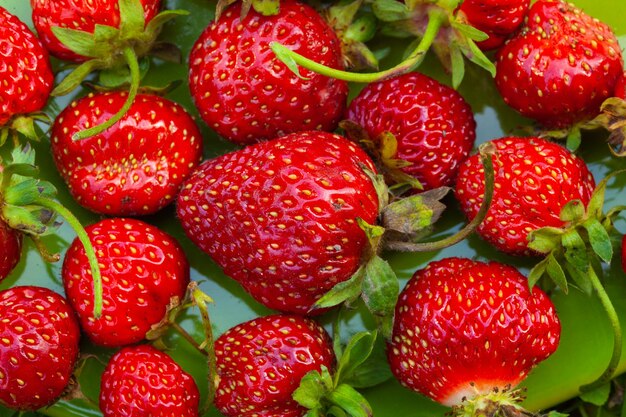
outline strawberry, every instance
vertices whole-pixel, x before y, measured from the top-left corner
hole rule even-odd
[[[544,292],[536,287],[530,290],[526,278],[512,267],[494,262],[486,263],[458,258],[449,258],[430,263],[427,267],[416,272],[402,292],[397,306],[392,337],[388,345],[388,359],[393,373],[403,385],[445,405],[452,406],[467,402],[469,411],[475,405],[476,413],[462,415],[484,415],[480,408],[493,406],[494,399],[500,397],[499,408],[516,407],[513,399],[507,398],[507,390],[522,381],[535,365],[549,357],[558,347],[560,336],[560,323],[553,304]],[[513,415],[496,413],[492,415]]]
[[[47,52],[39,41],[26,25],[4,8],[0,7],[0,57],[3,69],[0,73],[0,126],[0,146],[4,141],[8,133],[6,127],[11,127],[31,137],[34,135],[32,120],[24,115],[40,111],[46,104],[52,89],[54,77],[52,71]]]
[[[417,179],[426,190],[453,184],[459,165],[468,155],[474,143],[476,126],[471,108],[459,93],[429,77],[418,73],[412,73],[368,85],[350,104],[347,113],[348,120],[364,128],[369,140],[365,142],[374,145],[378,150],[374,152],[382,156],[383,170],[390,178],[398,177],[398,170]],[[391,133],[395,138],[395,149],[386,149],[384,133]],[[347,129],[348,136],[357,140],[351,133],[351,129]]]
[[[623,100],[626,99],[626,70],[621,77],[620,76],[615,86],[615,89],[613,95]]]
[[[255,319],[239,325],[222,334],[215,342],[216,368],[217,368],[215,406],[224,415],[233,417],[245,415],[296,417],[305,415],[306,409],[291,398],[292,394],[298,387],[303,377],[310,371],[321,371],[322,366],[333,370],[335,359],[330,338],[324,329],[313,320],[296,316],[273,315]]]
[[[235,4],[226,9],[219,19],[205,30],[195,44],[190,55],[189,84],[194,101],[206,123],[224,138],[239,144],[249,144],[299,131],[312,130],[334,131],[344,110],[348,91],[347,83],[321,76],[309,71],[303,71],[302,78],[295,75],[275,57],[269,46],[272,41],[279,41],[310,58],[334,68],[341,67],[341,54],[339,40],[329,26],[310,6],[291,0],[280,1],[280,12],[271,16],[263,16],[253,9],[241,19],[241,4]]]
[[[78,314],[83,330],[95,344],[106,346],[121,346],[142,341],[149,329],[163,318],[169,305],[183,298],[189,279],[189,266],[182,248],[172,237],[153,226],[137,220],[117,218],[103,220],[86,228],[87,234],[95,249],[102,273],[103,289],[103,313],[101,318],[94,319],[91,303],[93,293],[90,271],[83,247],[76,239],[65,254],[62,271],[63,282],[68,299]]]
[[[468,23],[474,27],[489,35],[489,39],[476,43],[483,50],[489,50],[496,49],[502,46],[509,36],[516,32],[522,23],[529,9],[530,0],[464,0],[460,7],[460,11],[464,13]]]
[[[46,288],[27,286],[18,286],[0,292],[0,404],[19,410],[36,410],[53,402],[61,395],[70,381],[79,352],[79,327],[73,311],[62,296]]]
[[[2,248],[0,255],[0,282],[9,275],[19,262],[21,256],[22,240],[22,234],[16,230],[11,228],[0,218],[0,248]]]
[[[57,166],[75,199],[86,208],[99,213],[121,216],[142,215],[156,212],[173,200],[183,182],[202,157],[202,139],[201,134],[191,116],[180,105],[155,95],[139,94],[128,112],[117,124],[104,132],[93,137],[78,141],[72,140],[72,136],[77,132],[106,120],[126,100],[127,94],[123,92],[110,92],[91,94],[74,102],[58,115],[53,125],[51,135],[52,152]]]
[[[529,255],[535,252],[528,247],[530,233],[544,227],[564,227],[566,222],[561,219],[561,211],[571,200],[580,200],[585,207],[589,202],[595,185],[593,177],[583,160],[559,145],[540,138],[527,138],[505,137],[492,142],[497,150],[494,198],[486,218],[477,230],[481,237],[503,252],[516,255]],[[473,218],[481,203],[484,191],[482,168],[479,164],[479,157],[475,155],[465,161],[460,169],[456,184],[456,195],[464,212],[469,218]]]
[[[507,104],[525,116],[536,120],[548,129],[561,129],[592,118],[599,113],[602,102],[613,95],[616,83],[623,73],[623,61],[620,47],[612,30],[605,24],[587,15],[570,3],[559,0],[539,0],[531,6],[525,25],[518,34],[498,51],[496,85]]]
[[[372,162],[362,150],[344,138],[329,133],[313,131],[297,133],[242,149],[203,163],[187,181],[178,197],[177,213],[186,234],[221,267],[226,275],[236,280],[258,301],[271,308],[288,312],[307,313],[321,296],[337,283],[348,279],[357,270],[368,247],[368,238],[357,222],[358,217],[371,225],[377,218],[379,201],[374,185],[362,167],[374,170]]]
[[[166,354],[149,345],[142,345],[123,348],[111,358],[102,376],[99,405],[104,417],[141,417],[145,416],[162,417],[197,417],[200,397],[196,384],[192,377],[182,369],[179,365]]]

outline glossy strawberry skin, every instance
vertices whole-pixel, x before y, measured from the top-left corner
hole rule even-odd
[[[601,103],[613,94],[616,82],[623,72],[623,61],[620,48],[614,33],[607,25],[585,14],[570,4],[561,1],[539,0],[530,9],[526,26],[498,52],[496,65],[497,69],[496,84],[506,103],[523,115],[538,121],[547,128],[565,128],[577,122],[591,118],[598,114]]]
[[[51,55],[61,59],[79,63],[87,60],[90,58],[75,53],[71,51],[59,41],[52,31],[52,27],[56,26],[93,33],[96,25],[104,25],[118,28],[120,23],[118,0],[30,0],[32,11],[33,22],[40,39]],[[144,10],[144,17],[147,24],[159,11],[161,7],[161,0],[141,0]]]
[[[527,246],[529,232],[546,226],[563,227],[565,223],[560,220],[561,209],[571,200],[580,200],[586,206],[589,201],[595,185],[593,177],[583,160],[559,145],[540,138],[522,138],[508,137],[492,141],[498,151],[495,160],[495,185],[493,201],[485,219],[477,229],[479,235],[500,250],[513,255],[532,255]],[[461,166],[456,184],[456,195],[466,216],[471,219],[477,214],[483,199],[484,187],[483,169],[478,155],[473,155]]]
[[[0,251],[0,282],[7,277],[18,264],[21,257],[22,239],[22,234],[11,228],[0,218],[0,248],[2,248]]]
[[[301,69],[302,79],[294,74],[276,58],[269,46],[270,42],[276,41],[315,61],[334,68],[341,68],[340,42],[332,30],[312,7],[290,0],[281,2],[279,15],[263,17],[252,9],[242,22],[239,17],[241,4],[237,3],[226,10],[217,22],[207,28],[195,44],[190,55],[189,82],[192,96],[204,121],[220,135],[238,144],[248,144],[281,136],[295,131],[318,130],[331,131],[335,129],[343,113],[348,92],[347,83]]]
[[[103,220],[86,228],[87,232],[96,252],[101,270],[103,286],[103,314],[97,321],[93,316],[93,287],[89,264],[81,241],[75,240],[66,253],[62,270],[63,283],[70,302],[78,314],[82,329],[95,344],[105,346],[122,346],[143,340],[147,331],[163,318],[172,297],[177,297],[182,300],[189,282],[189,266],[182,248],[172,237],[153,226],[137,220],[116,218]]]
[[[483,50],[489,50],[496,49],[503,45],[507,38],[515,32],[521,25],[528,11],[530,0],[466,0],[462,2],[460,9],[465,15],[469,24],[489,35],[489,39],[476,44]]]
[[[335,360],[330,338],[324,329],[313,320],[293,315],[273,315],[255,319],[239,325],[227,331],[216,340],[215,347],[217,369],[215,405],[218,410],[227,417],[252,416],[266,417],[275,416],[298,417],[303,416],[307,411],[292,399],[293,392],[299,385],[301,380],[309,371],[320,370],[323,365],[331,371]]]
[[[534,366],[551,355],[557,348],[560,338],[560,324],[554,306],[545,293],[535,286],[531,292],[526,278],[512,267],[494,262],[485,263],[459,258],[448,258],[431,263],[424,269],[417,271],[402,292],[397,306],[392,337],[388,345],[388,358],[393,373],[403,385],[448,406],[460,404],[464,396],[470,398],[479,393],[487,393],[495,387],[502,389],[509,385],[513,387],[523,380]]]
[[[347,112],[347,119],[352,121],[365,128],[370,139],[374,140],[385,131],[394,134],[398,143],[397,159],[408,161],[411,165],[402,169],[406,173],[418,179],[427,190],[452,184],[460,163],[467,158],[475,140],[476,123],[470,106],[456,91],[424,75],[417,73],[411,73],[369,85],[351,102]]]
[[[307,313],[316,300],[337,283],[348,279],[359,267],[363,253],[369,243],[355,220],[359,217],[373,225],[378,214],[378,199],[373,184],[362,168],[374,169],[371,161],[363,151],[345,138],[328,133],[315,131],[298,133],[251,146],[206,162],[199,167],[186,183],[178,198],[178,216],[187,235],[221,267],[226,275],[238,281],[256,300],[273,309],[288,312]]]
[[[193,119],[180,105],[158,96],[145,94],[138,95],[127,114],[116,124],[101,134],[79,141],[73,141],[72,135],[84,129],[105,122],[122,106],[126,98],[126,92],[92,94],[74,102],[58,115],[52,128],[51,147],[56,165],[77,202],[94,212],[116,216],[130,216],[150,214],[160,210],[174,199],[183,181],[199,162],[202,156],[202,139],[201,134]]]
[[[626,70],[621,77],[618,80],[615,87],[614,96],[622,99],[626,99]]]
[[[25,24],[0,6],[0,86],[0,127],[5,124],[15,115],[20,115],[40,111],[46,104],[53,86],[54,77],[52,71],[47,52],[40,42]]]
[[[198,417],[199,393],[196,384],[191,376],[166,354],[148,345],[125,347],[114,355],[109,362],[102,377],[99,405],[104,417]]]
[[[62,394],[69,382],[79,353],[79,326],[73,311],[62,296],[46,288],[29,286],[18,286],[0,292],[0,404],[19,410],[36,410],[53,402]]]

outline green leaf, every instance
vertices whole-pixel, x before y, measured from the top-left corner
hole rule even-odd
[[[19,230],[27,234],[38,235],[43,235],[49,233],[51,229],[55,229],[58,225],[53,222],[55,214],[49,210],[35,207],[25,207],[9,205],[5,204],[2,209],[3,218],[10,227],[14,229]]]
[[[329,401],[333,404],[343,409],[349,417],[371,417],[373,414],[371,407],[365,398],[353,388],[346,384],[341,384],[332,391],[328,396]]]
[[[452,75],[452,85],[454,89],[457,89],[460,85],[465,75],[465,61],[463,55],[458,47],[452,46],[450,49],[451,69]]]
[[[564,266],[568,273],[568,274],[577,287],[587,295],[591,295],[593,291],[593,286],[590,280],[586,271],[581,271],[575,268],[571,265],[569,263],[565,263]]]
[[[165,10],[154,17],[148,24],[145,29],[145,33],[151,38],[155,39],[160,31],[162,26],[166,23],[178,17],[184,16],[188,16],[189,12],[186,10]]]
[[[252,6],[256,12],[264,16],[271,16],[279,14],[280,4],[280,0],[252,0]]]
[[[119,0],[120,18],[120,31],[126,38],[131,37],[144,31],[145,25],[144,9],[141,0]]]
[[[607,231],[600,222],[600,221],[595,218],[591,218],[583,223],[583,226],[587,231],[590,243],[593,250],[605,263],[610,263],[613,255],[613,249],[610,237]]]
[[[375,0],[372,5],[372,9],[376,17],[383,22],[393,22],[410,18],[410,11],[403,2],[399,2],[395,0]]]
[[[563,292],[567,294],[568,290],[568,286],[565,274],[560,264],[551,252],[547,257],[546,268],[546,272],[551,279],[555,284],[557,286],[563,290]]]
[[[561,245],[561,237],[565,231],[562,229],[554,227],[544,227],[530,232],[528,236],[528,248],[539,253],[546,254],[551,252]]]
[[[580,146],[582,138],[580,129],[574,128],[567,134],[566,141],[566,145],[567,149],[573,152],[577,151]]]
[[[335,380],[342,381],[346,378],[350,378],[353,373],[361,364],[367,360],[373,349],[376,340],[377,334],[376,332],[371,333],[371,332],[364,331],[356,334],[352,337],[343,351],[336,370]]]
[[[54,35],[58,38],[61,43],[73,52],[79,55],[96,58],[98,56],[96,52],[97,46],[95,38],[93,34],[88,32],[72,29],[54,26],[51,29]]]
[[[577,222],[581,220],[585,215],[585,208],[581,200],[572,200],[567,203],[562,209],[560,215],[560,219],[564,222]]]
[[[291,55],[291,51],[286,47],[277,42],[270,42],[270,47],[275,54],[277,58],[287,66],[295,75],[304,80],[309,80],[309,78],[302,76],[300,73],[299,67],[296,62]]]
[[[564,250],[564,254],[566,261],[576,269],[582,272],[587,272],[589,265],[589,259],[587,253],[587,249],[584,241],[577,231],[575,230],[570,230],[563,234],[561,240]]]
[[[495,77],[496,67],[478,47],[473,40],[467,38],[467,44],[469,47],[469,51],[463,51],[469,60],[486,70],[490,73],[492,77]]]
[[[489,35],[470,25],[461,22],[455,19],[451,21],[451,25],[454,29],[458,30],[461,34],[468,38],[478,42],[486,40],[489,38]]]
[[[382,219],[381,221],[385,229],[394,231],[404,234],[409,235],[417,233],[426,229],[433,225],[440,217],[446,207],[440,201],[448,194],[451,189],[447,187],[440,187],[420,194],[400,199],[386,206],[381,215]]]
[[[315,409],[319,407],[321,400],[327,393],[327,387],[324,382],[321,374],[317,371],[309,371],[302,379],[299,386],[292,394],[293,399],[299,404],[308,409]]]
[[[528,280],[529,288],[532,289],[542,277],[546,271],[548,260],[545,258],[539,262],[533,267],[529,273]]]
[[[348,28],[344,34],[344,37],[347,39],[358,42],[367,42],[372,39],[376,32],[377,24],[376,26],[377,20],[373,15],[370,14],[361,16],[354,21]]]
[[[94,28],[93,35],[96,43],[109,43],[113,40],[119,38],[120,32],[117,28],[106,25],[96,24]],[[101,55],[98,56],[101,57]]]
[[[93,71],[98,68],[99,63],[94,60],[90,60],[83,63],[77,67],[56,86],[51,93],[52,96],[62,96],[68,94],[79,86],[86,77]]]
[[[341,381],[355,388],[369,388],[380,384],[388,380],[393,376],[390,369],[386,353],[386,341],[382,338],[377,338],[374,344],[373,349],[366,360],[359,366],[354,369],[351,374],[342,376]]]
[[[366,265],[365,270],[365,275],[362,286],[362,297],[369,310],[378,321],[382,333],[385,338],[390,337],[392,328],[395,307],[399,294],[399,283],[396,274],[387,262],[378,256],[374,256]]]
[[[352,276],[350,279],[337,284],[328,292],[318,300],[313,307],[313,309],[333,307],[344,302],[351,302],[357,299],[361,293],[362,284],[365,273],[365,267],[361,266]]]
[[[99,81],[102,86],[106,88],[118,88],[124,86],[130,85],[132,81],[131,73],[129,68],[125,66],[118,66],[116,67],[102,70],[99,74]],[[143,79],[147,73],[150,67],[150,59],[144,57],[138,61],[140,73],[140,79]]]
[[[590,391],[584,392],[579,397],[584,401],[600,407],[601,406],[605,405],[608,401],[610,394],[611,386],[610,382]]]

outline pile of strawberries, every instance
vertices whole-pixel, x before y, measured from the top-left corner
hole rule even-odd
[[[600,279],[619,248],[626,273],[626,237],[618,249],[614,221],[624,207],[604,207],[605,190],[619,170],[596,182],[585,161],[576,153],[584,129],[607,128],[608,149],[616,159],[626,155],[624,84],[626,80],[621,49],[611,28],[562,0],[521,0],[355,1],[315,8],[299,1],[228,0],[217,3],[216,16],[196,42],[187,60],[191,95],[204,124],[240,148],[203,162],[204,141],[198,124],[186,108],[162,96],[168,91],[138,86],[153,60],[177,59],[176,46],[158,39],[161,26],[172,18],[195,19],[182,10],[163,10],[160,0],[31,0],[35,33],[0,6],[0,188],[0,282],[15,271],[27,236],[48,262],[62,259],[45,248],[41,237],[55,232],[63,217],[76,231],[77,239],[63,251],[61,277],[64,295],[42,287],[18,285],[0,290],[0,405],[17,410],[42,410],[60,399],[81,396],[76,374],[84,363],[80,338],[114,352],[101,376],[99,408],[105,417],[194,417],[214,406],[222,415],[257,417],[370,416],[376,413],[358,389],[375,386],[393,375],[402,384],[465,416],[525,414],[516,385],[558,348],[562,328],[549,292],[574,286],[599,297],[614,330],[615,346],[605,372],[580,390],[590,390],[611,380],[621,357],[621,324]],[[185,235],[257,302],[278,313],[239,324],[214,340],[206,303],[211,300],[190,277],[190,265],[180,242],[151,223],[149,217],[172,203]],[[477,126],[470,106],[457,90],[419,72],[419,65],[430,48],[437,54],[455,87],[463,80],[466,58],[493,73],[496,90],[513,110],[536,122],[527,135],[496,138],[481,145],[474,154]],[[455,257],[433,261],[416,272],[403,289],[385,257],[387,251],[433,252],[455,244],[474,232],[502,253],[537,259],[527,278],[509,264]],[[56,168],[76,202],[102,219],[85,227],[56,200],[56,188],[38,172],[30,139],[48,143]],[[197,382],[169,356],[159,339],[167,330],[178,331],[207,358],[208,398],[202,402]],[[380,33],[417,38],[401,63],[376,73],[376,56],[367,47],[378,25]],[[469,221],[461,231],[438,241],[428,238],[445,212],[444,202],[458,204]],[[343,311],[360,306],[370,330],[342,338]],[[187,308],[199,308],[205,339],[197,342],[177,321]],[[46,106],[52,96],[66,95],[87,79],[93,90],[60,111]],[[336,315],[332,337],[316,319],[323,314]],[[368,83],[349,101],[349,86]]]

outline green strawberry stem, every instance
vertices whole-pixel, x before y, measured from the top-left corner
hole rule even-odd
[[[181,326],[176,322],[170,322],[170,326],[182,337],[195,348],[199,352],[204,355],[208,355],[205,349],[203,349],[201,345],[197,343],[197,341]]]
[[[216,359],[214,348],[214,339],[211,320],[208,309],[208,303],[213,303],[212,298],[199,289],[197,282],[192,282],[189,286],[191,297],[194,302],[199,308],[203,324],[205,335],[205,339],[201,347],[207,352],[208,378],[208,393],[206,403],[206,410],[214,403],[216,385],[214,382],[217,376]]]
[[[41,240],[39,236],[33,235],[29,235],[38,252],[46,262],[51,263],[58,262],[60,259],[60,255],[57,253],[50,253],[45,246]]]
[[[48,198],[39,197],[33,201],[36,204],[54,211],[61,215],[65,219],[75,232],[83,245],[91,268],[94,290],[94,306],[93,310],[94,318],[99,319],[102,313],[102,284],[100,268],[98,262],[95,251],[85,230],[78,219],[66,208],[58,202]]]
[[[334,69],[321,64],[307,58],[289,49],[283,45],[277,42],[270,43],[271,49],[282,62],[297,75],[300,76],[297,65],[303,67],[319,74],[333,78],[350,82],[369,83],[378,81],[412,71],[419,66],[425,57],[426,53],[433,43],[439,30],[447,19],[447,15],[438,8],[432,8],[429,12],[429,21],[423,37],[418,45],[409,56],[405,60],[393,67],[383,71],[371,73],[356,73]]]
[[[606,291],[602,285],[593,267],[589,266],[589,278],[607,315],[613,330],[613,350],[611,358],[605,370],[594,382],[584,385],[579,388],[581,392],[587,392],[597,388],[603,385],[611,380],[620,362],[622,349],[622,331],[618,315]]]
[[[141,78],[137,56],[133,48],[128,46],[123,49],[123,54],[130,70],[131,81],[128,95],[124,104],[116,114],[103,123],[73,134],[73,140],[78,141],[97,135],[105,131],[116,123],[128,112],[136,97],[139,88],[140,78]]]

